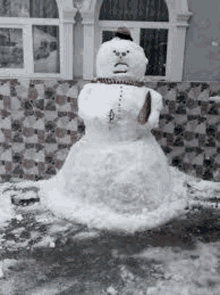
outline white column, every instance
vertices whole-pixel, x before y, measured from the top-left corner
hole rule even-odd
[[[92,80],[94,77],[94,36],[95,38],[94,29],[94,14],[90,12],[81,12],[81,15],[83,19],[82,23],[83,25],[84,42],[83,47],[83,79],[86,80]]]
[[[171,56],[172,61],[171,62],[172,67],[171,65],[170,73],[172,81],[182,81],[183,67],[184,56],[185,48],[185,41],[186,27],[175,27],[173,30],[173,41],[172,39],[173,44],[173,48]]]
[[[188,11],[188,5],[187,0],[175,0],[175,6],[176,6],[175,8],[178,14],[180,12],[184,12]]]
[[[62,54],[60,54],[60,72],[62,77],[67,80],[72,80],[73,76],[73,29],[73,24],[69,24],[65,23],[63,26],[62,33],[61,31],[62,40],[60,37],[60,41],[62,45]]]
[[[186,34],[186,30],[189,25],[188,22],[189,19],[192,14],[189,12],[183,12],[177,15],[177,17],[176,22],[169,31],[168,54],[168,61],[167,63],[169,66],[167,70],[167,76],[168,80],[175,81],[179,82],[182,81],[183,69],[184,56],[185,50]]]
[[[69,10],[64,10],[63,13],[63,19],[62,17],[63,26],[60,26],[60,56],[60,69],[61,77],[65,79],[66,80],[72,80],[73,78],[73,30],[73,26],[75,22],[75,17],[77,10],[78,9],[73,9]]]
[[[167,50],[166,70],[166,79],[169,81],[173,79],[172,77],[174,64],[173,62],[173,58],[172,54],[173,50],[174,34],[175,27],[173,26],[171,26],[168,31],[168,35]]]
[[[32,27],[30,24],[26,24],[25,26],[24,24],[23,37],[23,55],[24,61],[25,75],[30,76],[34,73],[34,67],[33,48],[33,40],[32,31]]]

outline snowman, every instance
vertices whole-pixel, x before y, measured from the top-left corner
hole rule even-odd
[[[148,61],[142,48],[133,42],[129,31],[121,27],[113,39],[102,44],[98,52],[96,65],[97,75],[96,80],[85,85],[78,98],[79,115],[84,121],[86,128],[85,134],[80,141],[73,145],[62,168],[56,176],[42,183],[42,202],[57,215],[70,220],[85,224],[89,227],[132,233],[157,226],[176,216],[179,212],[185,208],[186,203],[181,194],[173,190],[173,184],[168,163],[164,153],[152,134],[150,130],[158,126],[160,112],[163,106],[161,95],[155,91],[146,87],[143,81]]]

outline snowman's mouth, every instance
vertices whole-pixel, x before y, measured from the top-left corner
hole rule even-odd
[[[127,70],[121,71],[123,70],[119,71],[118,70],[113,72],[116,74],[123,73],[127,73]]]
[[[114,68],[115,66],[114,74],[125,73],[127,73],[128,67],[129,66],[125,63],[124,63],[118,62],[120,63],[115,64]]]

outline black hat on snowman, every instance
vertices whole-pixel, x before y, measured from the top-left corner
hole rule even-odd
[[[119,27],[115,34],[115,38],[118,38],[122,40],[126,40],[133,41],[133,37],[132,39],[131,34],[128,28],[124,27]]]

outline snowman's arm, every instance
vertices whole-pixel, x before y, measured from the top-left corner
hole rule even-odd
[[[157,128],[159,123],[159,121],[160,113],[163,107],[163,103],[162,96],[157,92],[153,90],[150,90],[151,98],[151,112],[148,120],[146,124],[151,128],[149,129]]]
[[[83,119],[86,116],[84,115],[88,115],[88,110],[91,106],[90,107],[91,101],[91,97],[92,87],[93,85],[89,83],[90,84],[86,84],[81,91],[78,97],[78,116]]]

